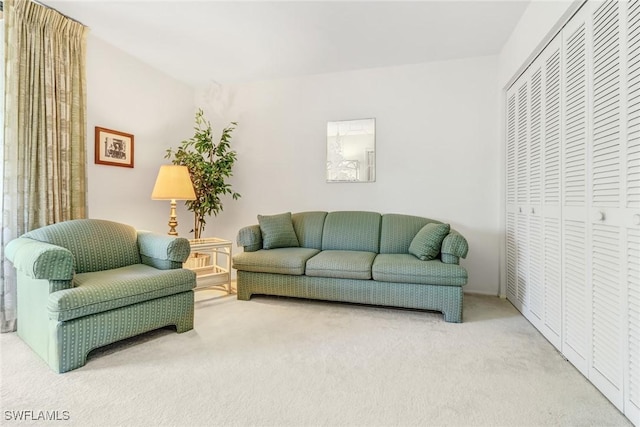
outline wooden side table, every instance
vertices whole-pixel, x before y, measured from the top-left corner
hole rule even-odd
[[[191,253],[189,257],[182,266],[195,272],[197,277],[197,284],[194,290],[198,290],[217,287],[225,290],[228,294],[232,294],[231,280],[232,242],[227,240],[216,238],[207,238],[203,239],[190,239]]]

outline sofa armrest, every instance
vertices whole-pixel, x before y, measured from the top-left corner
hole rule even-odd
[[[449,234],[445,238],[442,244],[441,250],[442,258],[441,256],[442,262],[449,264],[458,264],[460,258],[465,258],[468,252],[468,242],[461,234],[454,230],[451,230]]]
[[[147,231],[138,231],[137,239],[142,263],[161,269],[168,269],[181,268],[183,263],[188,257],[191,251],[190,244],[186,238],[163,235]]]
[[[72,279],[74,274],[74,258],[72,254],[68,249],[48,243],[24,237],[20,237],[9,242],[5,249],[5,254],[8,260],[12,262],[16,269],[32,279],[42,279],[52,281],[68,281]]]
[[[240,229],[237,235],[237,243],[239,247],[243,247],[245,252],[253,252],[262,249],[262,236],[261,231],[259,225],[255,224],[256,225],[247,226]]]

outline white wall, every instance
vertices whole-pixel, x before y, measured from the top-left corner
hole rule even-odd
[[[448,222],[468,238],[471,250],[463,264],[469,271],[469,283],[465,291],[497,295],[499,278],[500,178],[499,101],[497,87],[497,56],[461,60],[329,74],[235,86],[205,94],[198,101],[219,131],[230,119],[240,122],[231,146],[238,151],[238,160],[231,183],[243,197],[237,201],[226,199],[223,213],[212,219],[204,234],[234,240],[239,227],[257,223],[256,215],[309,210],[370,210],[384,213],[395,212],[429,217]],[[325,183],[326,121],[366,118],[376,118],[377,178],[376,183]]]
[[[165,150],[170,147],[175,147],[193,134],[194,114],[194,89],[171,78],[97,38],[90,35],[87,42],[87,140],[88,217],[101,218],[127,223],[140,229],[146,229],[164,233],[168,232],[169,201],[152,201],[150,197],[159,166],[171,162],[164,158]],[[94,130],[96,126],[134,134],[134,169],[94,164]],[[183,202],[178,202],[179,234],[188,238],[194,216],[184,209]]]
[[[4,105],[4,101],[0,103],[0,126],[3,130],[0,134],[0,151],[0,176],[4,177],[4,120],[5,114]],[[5,35],[4,19],[0,19],[0,57],[5,58],[5,50],[4,33]],[[4,77],[0,79],[0,93],[3,101],[4,99],[5,92],[4,85]],[[4,59],[0,65],[0,69],[2,76],[5,76],[5,63]],[[0,190],[4,191],[3,185],[4,183],[4,178],[0,183]],[[0,206],[3,204],[0,201]]]

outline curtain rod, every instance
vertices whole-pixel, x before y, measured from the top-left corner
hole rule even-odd
[[[52,10],[54,10],[67,18],[72,20],[84,26],[86,26],[81,22],[71,17],[70,17],[54,8],[51,7],[47,5],[36,0],[31,0],[32,2]],[[0,12],[3,12],[3,5],[4,1],[0,0]]]
[[[45,4],[40,1],[36,0],[29,0],[33,3],[37,4],[41,6],[55,11],[61,15],[77,23],[86,27],[88,27],[86,25],[76,19],[73,18],[61,12],[55,8],[52,7]],[[4,3],[1,0],[0,3]]]

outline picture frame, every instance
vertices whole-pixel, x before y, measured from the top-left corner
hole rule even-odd
[[[134,135],[114,130],[96,126],[95,129],[95,164],[134,168]]]

